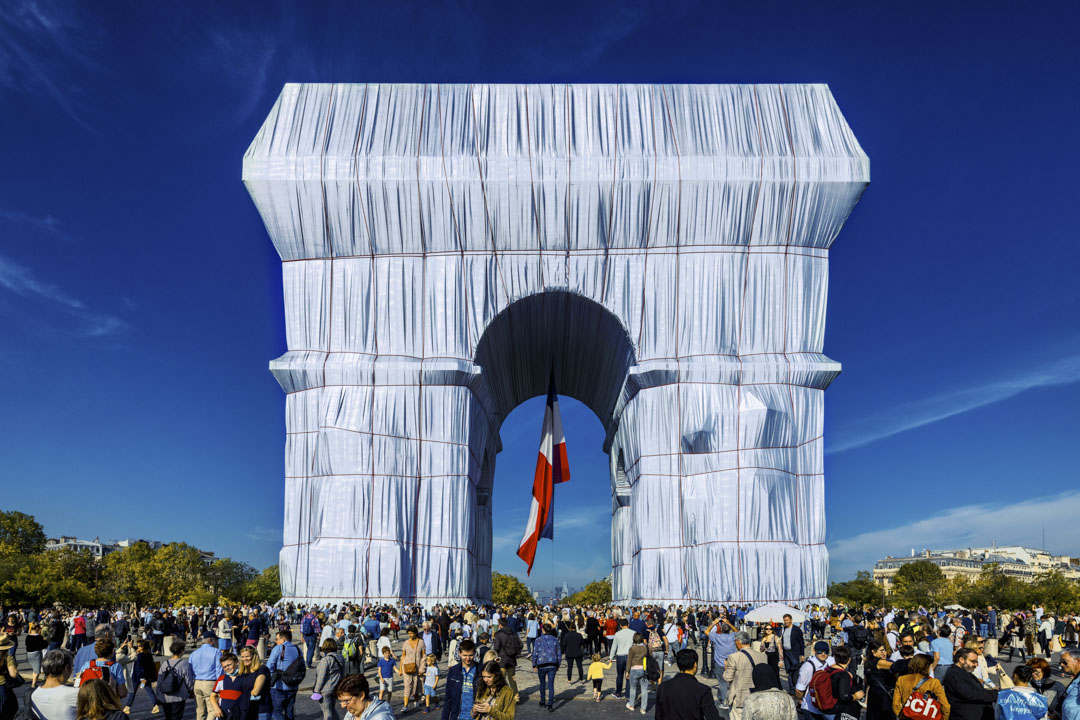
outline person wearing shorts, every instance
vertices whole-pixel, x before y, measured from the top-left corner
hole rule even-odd
[[[602,694],[602,685],[605,670],[611,667],[612,662],[603,662],[603,656],[596,652],[592,657],[587,673],[587,678],[592,681],[594,693],[594,701],[600,702]]]
[[[389,647],[384,647],[382,652],[383,658],[378,661],[379,687],[379,699],[387,702],[391,702],[393,689],[394,675],[397,663],[396,659],[392,657],[391,651]]]
[[[436,690],[439,678],[439,671],[437,665],[437,658],[433,653],[426,656],[426,666],[423,690],[425,705],[424,713],[429,713],[432,702],[438,707]]]

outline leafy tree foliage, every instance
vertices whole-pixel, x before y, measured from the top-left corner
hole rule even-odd
[[[7,604],[51,605],[57,603],[68,606],[129,603],[139,606],[165,604],[192,604],[276,601],[281,597],[277,565],[258,573],[248,564],[221,557],[207,566],[198,549],[184,543],[174,543],[155,549],[144,543],[137,543],[109,554],[97,561],[88,550],[44,550],[45,534],[33,517],[22,513],[0,511],[0,602]]]
[[[930,606],[936,604],[939,593],[944,583],[944,576],[939,566],[927,560],[919,560],[901,565],[894,577],[894,595],[899,604],[907,607]]]
[[[588,583],[584,589],[569,596],[563,603],[583,606],[600,605],[612,602],[612,590],[610,580],[604,579]]]
[[[836,603],[859,606],[868,605],[880,605],[883,600],[882,587],[873,581],[870,571],[858,571],[855,578],[849,581],[830,584],[827,593],[829,599]]]
[[[0,511],[0,546],[4,546],[25,556],[32,555],[44,551],[47,539],[42,527],[32,515],[28,515],[18,511]]]
[[[495,604],[500,605],[507,604],[511,605],[526,604],[536,604],[526,585],[517,578],[511,575],[492,572],[492,599]]]

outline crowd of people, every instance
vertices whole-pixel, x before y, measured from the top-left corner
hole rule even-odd
[[[9,611],[0,636],[0,720],[14,720],[19,712],[28,720],[125,720],[143,697],[150,713],[180,720],[193,700],[195,720],[293,720],[301,686],[319,706],[323,719],[382,720],[411,712],[438,713],[443,720],[511,720],[526,699],[553,713],[556,709],[555,678],[565,664],[566,683],[591,683],[592,701],[623,700],[627,710],[663,720],[697,718],[739,720],[1044,720],[1080,720],[1080,657],[1076,615],[1055,615],[1036,607],[1021,612],[918,610],[808,606],[765,621],[749,622],[750,607],[591,608],[363,606],[298,607],[286,604],[213,608],[170,608]],[[517,684],[519,663],[526,663],[536,672],[537,688],[527,699]],[[1018,651],[1022,662],[1010,672],[1003,667]],[[15,660],[20,641],[25,655],[25,674]],[[21,704],[14,689],[26,683]]]

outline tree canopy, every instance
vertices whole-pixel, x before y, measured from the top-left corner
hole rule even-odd
[[[526,585],[517,578],[511,575],[492,572],[492,600],[495,604],[504,605],[535,604],[535,600],[530,594]]]
[[[611,582],[607,579],[589,582],[580,592],[571,595],[563,601],[566,604],[585,606],[606,604],[612,602],[612,593]]]
[[[41,606],[57,603],[69,606],[130,603],[140,606],[151,604],[191,604],[277,601],[281,596],[277,565],[271,566],[260,573],[246,563],[223,557],[207,565],[198,549],[185,543],[171,543],[156,549],[140,542],[110,553],[98,561],[89,551],[66,548],[45,551],[45,534],[33,516],[17,512],[0,511],[0,602]]]

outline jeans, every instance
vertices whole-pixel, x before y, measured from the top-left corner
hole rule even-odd
[[[533,647],[536,638],[532,637],[526,637],[527,645],[527,653],[530,657],[532,655]]]
[[[987,623],[980,623],[978,627],[980,636],[984,638],[984,639],[989,637],[988,630],[989,627]]]
[[[336,698],[330,693],[318,703],[322,712],[322,720],[340,720],[341,717],[339,709],[339,704]]]
[[[47,652],[57,649],[61,648],[61,642],[54,641],[50,642],[47,648]]]
[[[137,692],[139,686],[133,682],[130,690],[123,704],[126,707],[131,708],[136,698]],[[146,684],[143,688],[147,696],[150,698],[152,707],[158,704],[156,696],[150,684]]]
[[[314,655],[318,638],[318,635],[314,634],[303,634],[305,648],[306,664],[308,668],[312,667]]]
[[[717,682],[717,691],[718,701],[721,706],[726,706],[728,703],[728,697],[729,685],[727,681],[722,678],[724,667],[715,663],[713,664],[713,672]]]
[[[627,655],[618,655],[615,657],[616,671],[616,682],[615,695],[618,696],[622,695],[624,676],[626,672]]]
[[[649,682],[645,674],[644,668],[635,667],[630,670],[628,685],[628,707],[633,708],[637,701],[637,696],[640,691],[641,710],[644,712],[648,704],[648,694]]]
[[[557,666],[544,666],[537,668],[540,690],[540,704],[549,705],[553,705],[554,695],[554,681],[557,670]]]
[[[271,689],[271,696],[273,711],[272,716],[274,720],[294,720],[294,712],[297,690],[283,690]]]

